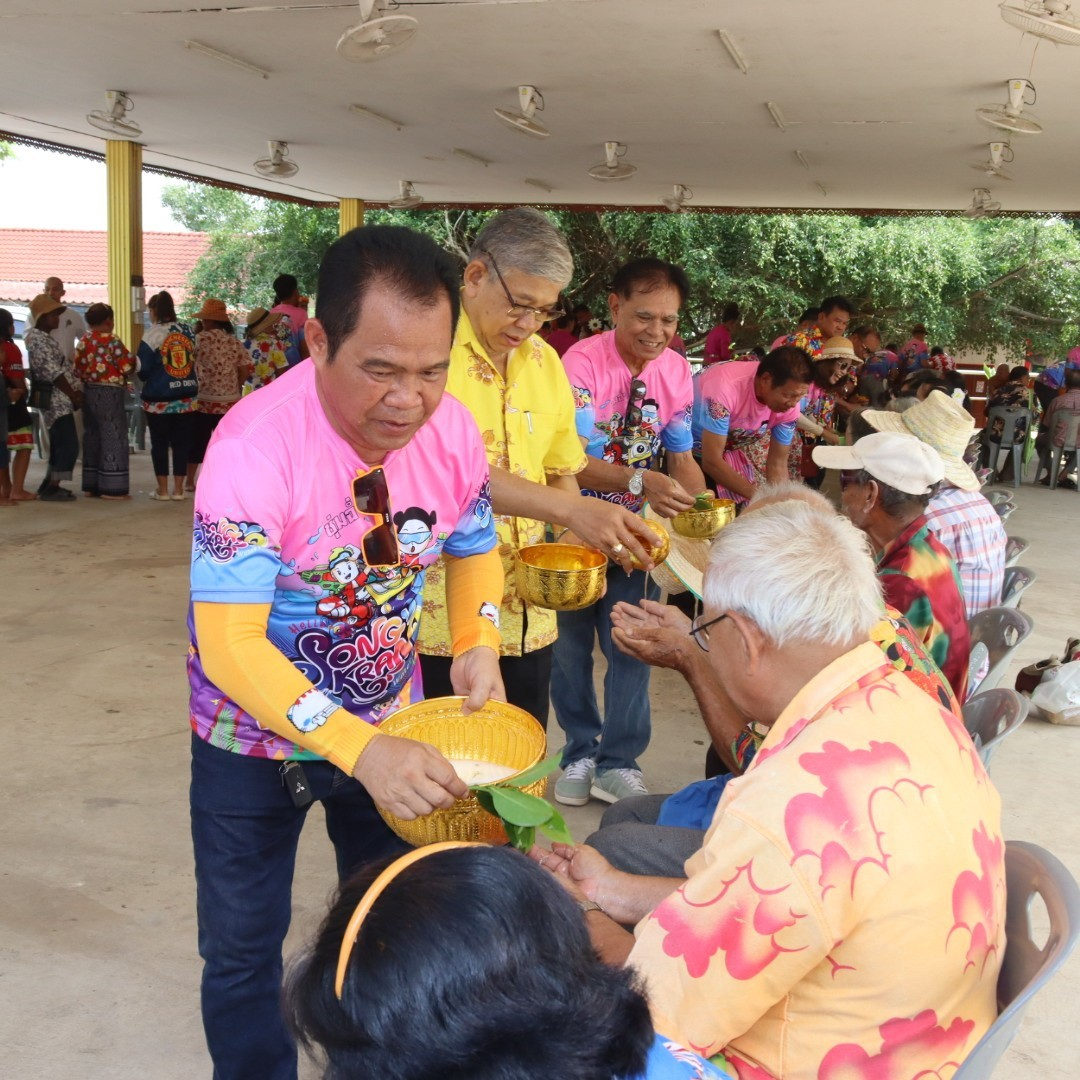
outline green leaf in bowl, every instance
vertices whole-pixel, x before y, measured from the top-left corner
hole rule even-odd
[[[541,826],[548,822],[555,811],[552,806],[543,799],[515,788],[494,786],[490,789],[496,811],[500,818],[505,822],[520,826]]]

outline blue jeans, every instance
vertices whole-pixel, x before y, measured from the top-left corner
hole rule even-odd
[[[636,604],[643,598],[657,599],[660,592],[649,577],[639,570],[628,575],[617,565],[611,566],[607,578],[607,593],[595,604],[583,610],[557,613],[558,638],[554,646],[551,699],[559,725],[567,737],[562,760],[563,767],[586,757],[596,757],[598,772],[619,768],[639,768],[637,758],[647,748],[652,730],[649,697],[650,666],[621,653],[611,640],[611,610],[620,601]],[[601,720],[593,682],[593,649],[596,636],[607,664],[604,685],[604,714]]]
[[[214,747],[192,735],[191,821],[196,873],[199,952],[204,961],[202,981],[202,1017],[216,1080],[297,1080],[297,1051],[281,1015],[282,946],[291,918],[291,892],[296,850],[308,808],[296,809],[284,787],[279,772],[281,762],[237,754]],[[385,825],[363,786],[326,761],[302,762],[313,796],[323,803],[328,834],[334,845],[339,878],[345,878],[365,863],[408,849]]]

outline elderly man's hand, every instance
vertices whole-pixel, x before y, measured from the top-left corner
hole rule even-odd
[[[530,850],[529,857],[553,873],[568,892],[576,899],[589,899],[608,909],[601,896],[608,895],[609,901],[614,902],[614,885],[619,873],[599,851],[586,845],[568,845],[555,843],[550,851],[537,847]]]
[[[407,821],[427,814],[438,808],[446,808],[467,794],[469,788],[457,775],[449,761],[433,746],[409,739],[380,734],[373,738],[361,754],[353,770],[353,775],[367,790],[376,804]]]
[[[469,650],[456,658],[451,665],[450,678],[454,692],[467,698],[462,710],[466,715],[479,709],[491,698],[506,702],[506,694],[501,673],[498,654],[491,647],[481,646]]]
[[[570,529],[582,542],[599,550],[627,569],[631,568],[630,558],[633,554],[645,568],[651,569],[654,565],[647,553],[657,538],[642,518],[615,504],[601,499],[583,496],[577,499],[571,518],[567,523]]]
[[[689,634],[691,621],[675,607],[643,599],[639,605],[618,603],[611,613],[612,639],[621,651],[647,664],[685,672],[691,654],[689,650],[692,644]]]

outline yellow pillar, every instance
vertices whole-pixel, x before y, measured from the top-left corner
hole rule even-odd
[[[359,198],[349,198],[339,199],[339,235],[342,235],[364,224],[364,201]]]
[[[138,348],[142,333],[143,261],[141,188],[142,174],[142,145],[124,140],[106,140],[106,155],[108,210],[108,272],[109,300],[115,315],[115,332],[133,353]]]

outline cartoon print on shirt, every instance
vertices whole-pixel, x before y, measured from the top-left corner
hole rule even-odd
[[[375,609],[368,600],[361,597],[361,591],[367,582],[370,571],[363,563],[360,549],[352,545],[332,549],[327,566],[299,572],[302,580],[321,584],[328,594],[316,602],[316,613],[323,616],[346,620],[351,624],[370,618]]]
[[[499,607],[495,604],[489,601],[485,601],[481,605],[478,612],[479,616],[486,618],[492,622],[497,630],[500,625],[500,616]]]
[[[438,543],[444,542],[447,537],[447,533],[440,533],[437,539],[432,529],[436,520],[435,512],[427,512],[419,507],[410,507],[404,511],[393,514],[393,523],[397,531],[397,539],[402,563],[407,566],[419,565],[421,557]]]

